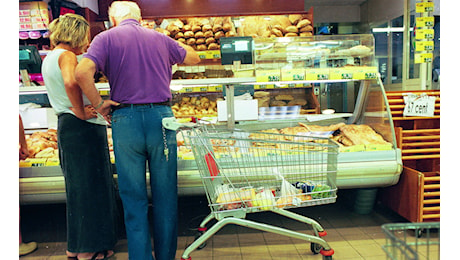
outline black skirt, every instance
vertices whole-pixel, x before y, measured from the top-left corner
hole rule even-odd
[[[96,252],[104,250],[112,250],[117,241],[116,222],[116,197],[110,160],[108,146],[106,126],[89,123],[71,114],[64,113],[58,116],[58,141],[60,164],[65,178],[67,202],[67,250],[74,253],[89,252]]]

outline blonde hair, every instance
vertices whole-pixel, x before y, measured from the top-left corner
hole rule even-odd
[[[110,16],[119,21],[130,18],[135,19],[139,21],[141,18],[141,12],[139,7],[136,2],[126,1],[114,1],[109,8],[108,12]]]
[[[50,38],[51,44],[56,47],[58,44],[63,43],[69,44],[71,48],[76,48],[82,50],[88,46],[89,42],[89,25],[87,21],[82,16],[68,13],[54,20],[49,24]]]

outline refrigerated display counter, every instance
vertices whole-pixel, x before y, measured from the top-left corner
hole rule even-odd
[[[301,93],[300,97],[307,99],[308,106],[300,104],[301,110],[306,108],[307,112],[287,117],[261,117],[259,111],[259,120],[239,121],[232,116],[225,122],[218,122],[215,127],[227,127],[251,130],[261,130],[296,126],[299,122],[304,124],[325,126],[340,123],[362,125],[368,125],[386,141],[386,145],[340,145],[337,169],[337,185],[338,189],[384,187],[397,184],[402,168],[401,150],[397,148],[392,119],[384,89],[377,70],[373,63],[373,35],[351,35],[347,36],[324,36],[277,38],[255,38],[254,43],[254,65],[242,67],[239,63],[233,65],[234,78],[219,78],[172,80],[171,87],[176,98],[209,94],[222,96],[226,89],[228,93],[237,93],[240,88],[253,94],[257,92],[290,93]],[[57,203],[65,201],[65,190],[64,179],[59,166],[20,167],[19,171],[20,175],[20,202],[24,204]],[[321,95],[329,96],[330,92],[315,93],[316,86],[325,86],[342,83],[356,93],[353,112],[341,111],[330,114],[321,114],[314,99]],[[205,194],[194,159],[179,157],[178,162],[178,181],[179,195],[188,195]],[[24,95],[41,93],[46,94],[45,87],[32,89],[22,88],[19,95]],[[232,96],[228,97],[227,111],[235,113]],[[100,91],[107,92],[109,88],[108,83],[97,84]],[[116,169],[114,165],[114,179],[117,180]]]

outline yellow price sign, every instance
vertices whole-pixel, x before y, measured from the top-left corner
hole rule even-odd
[[[336,69],[330,69],[330,79],[333,80],[349,80],[353,79],[353,70],[345,68],[340,68]]]
[[[307,69],[305,75],[306,73],[306,80],[328,80],[329,78],[330,70],[327,68],[322,68],[320,69]]]
[[[415,59],[415,63],[429,63],[433,61],[433,53],[415,53],[414,58]]]
[[[378,70],[377,67],[358,67],[354,70],[353,75],[353,79],[362,80],[372,79],[376,79],[378,74]]]
[[[280,81],[281,79],[281,74],[280,70],[259,70],[261,71],[256,71],[256,82],[273,82]]]
[[[426,40],[434,39],[434,29],[417,29],[416,31],[416,35],[415,39],[419,40],[423,40],[428,39]]]
[[[433,12],[434,10],[434,2],[424,2],[420,3],[416,3],[416,13]]]
[[[417,17],[416,20],[416,27],[433,27],[434,25],[434,17]]]
[[[281,80],[284,81],[292,81],[301,80],[305,80],[305,69],[290,69],[288,70],[282,70],[281,73]]]
[[[434,41],[419,41],[415,42],[415,51],[433,51],[434,49]]]

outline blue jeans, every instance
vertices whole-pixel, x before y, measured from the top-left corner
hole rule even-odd
[[[113,112],[112,119],[113,140],[120,195],[123,203],[126,230],[128,242],[129,260],[148,260],[153,259],[149,228],[148,211],[149,204],[146,183],[146,162],[148,162],[152,195],[154,246],[155,260],[171,260],[175,258],[177,243],[177,146],[175,131],[168,130],[162,128],[162,118],[174,116],[169,106],[159,106],[145,105],[118,109]],[[165,143],[170,153],[165,157]]]

